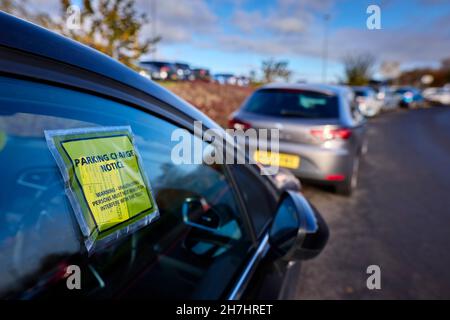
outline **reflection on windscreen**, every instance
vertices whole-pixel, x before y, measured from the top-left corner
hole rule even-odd
[[[0,162],[6,170],[2,170],[0,201],[0,289],[4,289],[14,285],[17,280],[58,258],[58,254],[62,256],[79,251],[80,244],[77,240],[70,215],[61,213],[70,212],[68,206],[61,177],[48,150],[43,134],[43,130],[49,128],[82,127],[92,126],[91,123],[49,116],[23,113],[13,113],[0,117]],[[41,261],[39,257],[46,257],[47,261]]]

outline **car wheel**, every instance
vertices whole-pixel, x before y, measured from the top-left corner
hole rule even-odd
[[[341,195],[350,196],[352,193],[356,188],[358,183],[359,161],[359,156],[357,156],[353,161],[352,172],[350,177],[343,182],[343,183],[336,186],[336,192]]]

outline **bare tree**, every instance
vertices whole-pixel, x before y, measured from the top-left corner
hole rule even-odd
[[[350,85],[364,85],[368,83],[372,76],[374,67],[376,61],[375,57],[371,54],[365,53],[367,54],[351,54],[346,56],[343,60],[345,77],[344,82]]]
[[[292,71],[288,69],[288,66],[289,62],[287,61],[277,61],[272,58],[262,62],[262,72],[264,77],[264,81],[267,82],[271,82],[275,80],[280,78],[284,80],[285,81],[289,81],[290,78],[292,74]]]

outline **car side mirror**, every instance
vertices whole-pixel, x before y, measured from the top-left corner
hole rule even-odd
[[[281,258],[289,261],[310,259],[316,257],[323,249],[328,241],[329,233],[328,226],[318,211],[305,199],[303,195],[297,192],[287,191],[282,196],[274,219],[269,232],[269,241],[271,248],[271,254],[276,258]]]

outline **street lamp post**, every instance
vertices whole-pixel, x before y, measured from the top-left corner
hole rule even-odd
[[[325,83],[327,82],[327,69],[328,49],[328,40],[329,26],[330,14],[326,14],[323,16],[324,20],[324,36],[323,51],[322,72],[322,82]]]
[[[151,13],[152,17],[151,20],[152,38],[155,39],[157,34],[156,26],[157,6],[156,1],[158,0],[152,0],[151,5]],[[157,45],[155,42],[153,45],[153,59],[156,60],[157,52]]]

